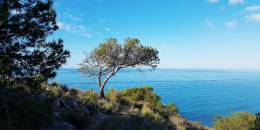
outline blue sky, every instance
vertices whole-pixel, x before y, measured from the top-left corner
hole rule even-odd
[[[159,68],[200,68],[223,69],[260,69],[260,0],[55,0],[55,6],[58,17],[57,19],[60,30],[55,33],[52,37],[64,39],[65,48],[71,52],[71,56],[68,63],[63,67],[68,68],[75,68],[81,62],[85,52],[89,52],[101,42],[110,37],[115,37],[121,42],[128,37],[132,37],[139,38],[144,45],[149,45],[158,48],[161,61]]]

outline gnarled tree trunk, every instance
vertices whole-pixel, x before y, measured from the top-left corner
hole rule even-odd
[[[104,91],[104,87],[100,87],[99,97],[101,98],[105,98]]]
[[[105,98],[104,89],[109,79],[117,73],[121,68],[120,67],[118,68],[114,68],[110,74],[108,75],[107,76],[104,80],[102,84],[102,75],[101,68],[99,69],[98,80],[98,85],[100,89],[99,96],[101,98]]]

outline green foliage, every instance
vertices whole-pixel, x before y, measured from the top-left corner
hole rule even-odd
[[[16,88],[4,93],[1,89],[8,89],[0,86],[0,129],[8,129],[31,130],[43,128],[52,128],[55,123],[58,125],[63,122],[70,124],[77,129],[85,129],[89,128],[105,130],[109,129],[118,130],[116,129],[135,130],[152,130],[163,129],[174,130],[176,125],[171,122],[170,117],[176,117],[177,112],[176,107],[172,104],[164,105],[160,102],[160,98],[154,93],[152,87],[135,88],[119,91],[112,89],[107,92],[107,99],[102,99],[92,90],[82,92],[76,89],[70,89],[65,86],[61,86],[55,83],[53,84],[44,86],[40,89],[31,89],[31,87],[13,87]],[[195,129],[198,127],[192,124],[187,124],[189,126]],[[8,112],[6,108],[2,104],[7,104]],[[130,97],[134,95],[134,99]],[[182,126],[186,126],[186,124]]]
[[[215,130],[249,130],[254,127],[255,116],[249,113],[243,112],[236,112],[238,113],[233,113],[233,114],[227,117],[218,117],[215,119],[214,126]]]
[[[137,105],[138,103],[147,102],[152,104],[156,104],[160,103],[160,97],[151,91],[153,91],[153,88],[149,87],[145,87],[143,88],[134,88],[128,89],[121,91],[122,99],[125,102],[131,105]]]
[[[102,43],[96,48],[88,55],[86,57],[80,65],[80,72],[89,76],[96,77],[97,77],[98,81],[98,85],[100,89],[100,97],[104,99],[104,88],[106,85],[109,79],[122,69],[127,68],[132,68],[144,66],[146,67],[150,67],[151,69],[155,69],[159,63],[160,59],[159,61],[158,53],[157,49],[147,46],[143,46],[138,39],[134,38],[130,38],[126,39],[124,44],[119,44],[115,38],[109,38],[104,42]]]
[[[173,115],[178,113],[178,110],[176,106],[172,103],[168,104],[166,106],[167,113],[169,113],[169,115]]]
[[[82,102],[87,105],[96,105],[98,100],[98,95],[92,90],[88,90],[79,94],[79,97],[81,101]]]
[[[139,40],[135,38],[128,38],[126,39],[124,44],[123,45],[119,44],[115,38],[109,38],[104,42],[99,45],[99,47],[95,48],[91,53],[89,57],[90,58],[98,63],[107,67],[116,67],[114,68],[121,67],[123,68],[128,67],[135,67],[136,65],[143,66],[154,67],[158,64],[159,60],[158,55],[158,51],[152,47],[148,47],[142,46]]]
[[[145,104],[144,104],[142,108],[141,113],[144,117],[147,117],[159,122],[165,121],[164,120],[164,119],[158,112],[154,111],[149,107],[151,106],[149,106]]]
[[[80,93],[80,91],[76,89],[72,88],[68,89],[68,92],[69,96],[73,97],[77,97]]]
[[[159,112],[162,116],[167,117],[174,115],[177,115],[178,113],[177,107],[173,104],[171,102],[170,104],[164,105],[160,104],[154,105],[154,109],[153,107],[154,110]]]
[[[143,116],[160,122],[164,119],[166,119],[170,117],[168,116],[174,115],[178,113],[175,105],[173,104],[163,105],[160,100],[160,97],[154,93],[153,92],[153,88],[149,87],[145,87],[141,88],[133,88],[120,91],[114,90],[115,89],[110,89],[107,94],[107,98],[112,104],[108,105],[115,109],[117,105],[117,104],[121,104],[121,106],[125,106],[123,105],[129,106],[130,104],[131,108],[130,110],[134,113],[139,113]]]
[[[59,96],[64,95],[64,91],[63,88],[58,85],[50,85],[52,86],[47,86],[46,91],[47,89],[47,93],[48,92],[55,96]]]
[[[37,101],[38,100],[32,98],[29,93],[20,89],[9,90],[4,88],[0,90],[0,106],[1,104],[0,113],[0,129],[4,129],[9,130],[7,129],[22,130],[33,130],[41,128],[42,125],[48,123],[52,118],[52,108],[51,104],[48,100],[43,102]]]
[[[30,84],[30,88],[35,86],[31,84],[38,84],[44,81],[46,81],[50,78],[54,77],[56,73],[55,70],[65,63],[67,58],[70,55],[68,51],[63,49],[63,42],[61,39],[57,40],[48,41],[48,36],[54,33],[58,28],[56,20],[56,15],[55,11],[53,7],[53,0],[5,0],[0,2],[0,21],[1,19],[0,28],[0,77],[3,83],[8,84],[10,81],[10,79],[14,79],[18,82]]]
[[[86,105],[94,107],[96,110],[97,108],[105,110],[109,112],[113,112],[118,110],[119,103],[117,102],[120,102],[120,98],[117,99],[118,94],[120,94],[118,91],[114,90],[109,90],[107,94],[108,95],[107,97],[109,98],[105,99],[100,99],[96,93],[92,90],[88,90],[88,91],[83,92],[79,94],[79,97],[80,101]]]
[[[200,124],[202,123],[199,122],[190,122],[188,123],[191,130],[208,130],[208,128],[207,128]]]
[[[114,103],[110,102],[106,99],[99,99],[97,103],[99,107],[100,108],[105,110],[109,112],[114,112],[118,110],[118,108],[117,103]]]
[[[115,103],[120,103],[122,99],[120,98],[122,98],[121,93],[122,92],[117,91],[114,89],[109,89],[107,93],[106,98],[109,99],[110,102]]]
[[[260,113],[257,113],[256,116],[256,118],[254,122],[254,126],[253,126],[252,130],[260,130]]]

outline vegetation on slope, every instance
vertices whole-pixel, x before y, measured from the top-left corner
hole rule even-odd
[[[260,130],[260,115],[258,114],[255,116],[250,113],[244,112],[237,112],[227,117],[218,117],[215,119],[214,126],[215,130]]]
[[[192,129],[196,130],[207,129],[198,124],[190,122],[180,117],[176,108],[173,104],[165,105],[162,104],[159,97],[153,91],[151,87],[136,88],[119,91],[111,89],[106,94],[107,98],[100,99],[97,93],[91,90],[85,91],[81,91],[74,89],[70,89],[66,87],[55,84],[50,85],[43,85],[39,88],[35,89],[29,89],[29,87],[1,87],[0,96],[0,129],[6,130],[10,129],[19,130],[50,129],[58,130],[59,129],[71,130],[75,129],[98,130],[119,130],[123,129],[128,130],[159,130]]]

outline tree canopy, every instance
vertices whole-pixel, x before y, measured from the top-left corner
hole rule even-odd
[[[104,88],[108,80],[113,76],[120,70],[124,68],[136,68],[146,66],[144,67],[149,67],[153,69],[156,68],[159,63],[158,51],[154,48],[147,46],[143,46],[138,39],[134,38],[127,38],[124,43],[125,44],[119,44],[115,38],[109,38],[92,51],[89,55],[87,55],[83,62],[80,65],[80,70],[81,72],[90,76],[93,76],[98,78],[98,85],[100,88],[100,96],[103,97],[104,95]]]
[[[40,81],[44,81],[55,76],[55,70],[65,63],[67,58],[70,55],[68,51],[64,49],[63,44],[63,40],[60,39],[56,40],[49,40],[48,36],[54,33],[58,28],[56,21],[56,14],[53,8],[53,0],[0,0],[0,79],[13,79],[23,81],[29,80],[36,79]]]

